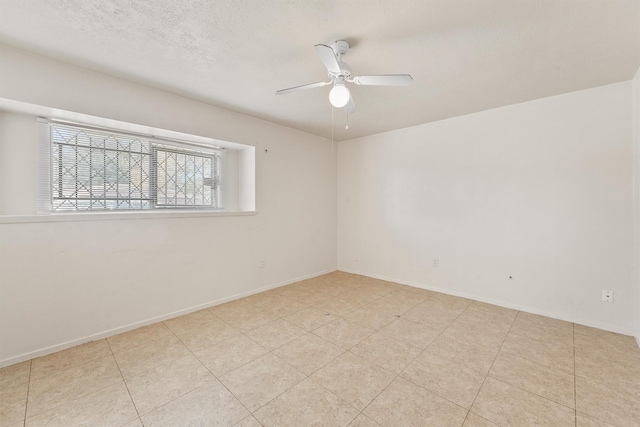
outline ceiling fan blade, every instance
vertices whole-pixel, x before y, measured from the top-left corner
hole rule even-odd
[[[349,100],[346,106],[346,110],[348,114],[352,114],[355,110],[356,108],[352,93],[350,95]]]
[[[317,44],[319,45],[315,45],[316,52],[322,62],[330,73],[340,73],[341,71],[340,66],[336,57],[335,53],[331,47],[321,44]]]
[[[381,75],[361,76],[357,76],[353,78],[353,82],[359,85],[369,85],[392,86],[405,86],[411,84],[413,80],[410,74],[395,74],[393,75]]]
[[[307,84],[289,88],[276,91],[276,94],[279,95],[287,94],[295,91],[308,89],[325,86],[326,85],[331,84],[331,82],[317,82],[315,83]]]

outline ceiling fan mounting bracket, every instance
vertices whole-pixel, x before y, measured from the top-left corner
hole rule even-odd
[[[331,47],[339,61],[341,61],[341,57],[347,53],[349,49],[349,44],[347,41],[341,40],[337,40],[332,43],[330,47]]]

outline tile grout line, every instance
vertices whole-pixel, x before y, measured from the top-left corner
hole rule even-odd
[[[202,366],[212,375],[214,379],[226,389],[247,411],[251,415],[253,414],[238,397],[221,381],[220,381],[219,377],[214,374],[193,352],[167,325],[165,325],[178,340],[200,364]],[[198,389],[208,384],[207,383],[193,389],[159,406],[148,412],[149,413],[153,412],[166,405],[173,402],[178,399],[189,394]],[[238,330],[241,333],[239,334],[251,339],[251,338],[245,335],[243,331],[235,327],[206,309],[211,314],[233,328]],[[252,362],[248,362],[241,366],[243,366]],[[226,340],[222,340],[218,342],[222,342]],[[232,336],[227,339],[233,338]],[[211,346],[218,344],[216,343]]]
[[[365,407],[362,411],[362,414],[392,383],[396,381],[405,370],[422,354],[428,349],[431,344],[447,330],[450,325],[462,315],[471,304],[468,305],[452,322],[440,331],[440,333],[436,335],[422,351],[411,360],[407,366],[403,369],[372,399]],[[410,380],[407,380],[416,386],[420,387],[437,396],[465,410],[467,409],[439,395],[438,394],[419,385]],[[436,294],[434,293],[426,299],[418,304],[419,305],[428,300],[432,298]],[[469,410],[467,410],[467,414],[465,416],[465,421],[468,414]],[[398,318],[402,318],[401,314]]]
[[[81,394],[73,399],[66,402],[31,415],[31,417],[35,417],[36,415],[40,415],[66,405],[68,405],[81,399],[99,392],[116,384],[117,383],[113,383],[100,388],[88,393]],[[118,366],[114,356],[112,354],[110,355],[102,356],[90,361],[55,372],[44,376],[43,377],[34,379],[34,381],[38,381],[50,376],[73,369],[100,360],[112,357],[116,363],[117,368]],[[28,389],[29,391],[31,387],[31,367],[30,370],[30,377]],[[25,408],[25,425],[26,423],[26,418],[27,408]],[[30,360],[32,361],[39,358],[35,358]],[[28,401],[28,395],[27,397],[27,403]],[[102,339],[106,340],[105,338]]]
[[[489,374],[505,342],[520,312],[521,311],[517,311],[515,316],[499,348],[485,376],[470,406],[466,417],[465,418],[465,423],[468,415],[471,411],[484,384],[489,376]],[[488,420],[492,422],[492,420]]]
[[[29,362],[29,375],[27,383],[27,395],[25,401],[25,406],[23,422],[23,426],[26,426],[26,423],[28,408],[29,397],[31,384],[31,380],[32,370],[33,360],[32,358]]]
[[[262,405],[253,412],[249,412],[255,417],[255,412],[259,410],[263,407],[267,405],[271,402],[275,400],[279,397],[299,384],[305,380],[308,379],[320,386],[332,395],[337,397],[340,400],[344,402],[350,406],[350,408],[354,406],[350,404],[332,392],[316,382],[311,378],[311,375],[307,375],[288,363],[288,362],[280,357],[276,354],[275,355],[274,351],[289,343],[285,343],[277,348],[269,351],[269,353],[273,354],[276,357],[297,371],[302,373],[305,377],[305,378],[291,387],[276,396],[272,399],[267,402],[263,405]],[[350,322],[349,320],[342,318],[346,315],[356,310],[365,306],[366,305],[360,305],[360,306],[346,312],[341,315],[337,315],[337,318],[332,321],[327,323],[328,324],[329,324],[334,321],[340,319],[342,319],[348,322],[353,323],[359,326],[361,326],[354,322]],[[343,353],[325,364],[324,366],[313,372],[315,373],[332,361],[340,357],[346,353],[349,352],[354,355],[358,357],[362,357],[360,356],[350,352],[351,348],[353,348],[353,345],[350,349],[346,349],[342,348],[344,350]],[[330,341],[326,340],[326,338],[321,337],[315,334],[314,335],[312,331],[308,331],[304,330],[308,333],[304,335],[312,334],[317,337],[331,343]],[[371,329],[373,330],[372,334],[371,334],[359,341],[360,342],[364,341],[366,339],[379,331]],[[318,310],[331,314],[330,312],[314,306],[309,306]],[[359,415],[363,413],[364,410],[368,405],[361,411],[359,411],[358,408],[353,408],[360,412],[354,418],[354,419],[358,417]],[[421,302],[421,303],[431,298],[434,295],[430,295],[429,297],[422,301]],[[372,401],[376,399],[379,394],[372,400]],[[378,366],[377,364],[371,363],[376,366]],[[331,297],[326,300],[333,298],[335,297]],[[401,315],[400,316],[396,316],[397,318],[401,317]],[[372,362],[370,362],[367,360],[368,364]],[[250,339],[252,338],[250,337],[246,336]],[[395,379],[391,381],[393,382],[396,379],[394,378]],[[301,337],[297,337],[296,339],[297,339]],[[259,346],[260,344],[256,342]],[[246,362],[248,363],[246,364],[250,363],[252,362]],[[356,289],[360,289],[361,287],[360,288],[356,288]],[[336,346],[338,347],[340,348],[340,346]],[[379,367],[383,369],[385,368]],[[386,389],[386,387],[382,390]],[[392,291],[390,294],[393,293]],[[352,422],[353,420],[349,421]],[[324,326],[327,324],[323,325]]]
[[[537,365],[553,369],[553,366],[543,364],[538,361],[531,358],[527,357],[528,353],[524,355],[511,352],[507,350],[503,350],[506,354],[510,354],[510,355],[519,357],[533,363],[537,364]],[[509,335],[531,340],[535,341],[539,343],[547,343],[544,341],[536,340],[527,336],[517,333],[509,332]],[[555,368],[563,372],[571,375],[575,374],[575,367],[572,369]],[[572,351],[573,353],[573,346]]]
[[[111,345],[107,339],[105,339],[106,342],[108,346],[112,356],[115,362],[122,379],[123,383],[124,384],[130,399],[138,416],[138,419],[142,425],[142,421],[136,404],[132,397],[132,396],[126,381],[120,368],[119,364],[111,346]]]

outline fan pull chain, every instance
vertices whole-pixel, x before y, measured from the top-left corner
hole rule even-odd
[[[349,113],[347,110],[347,119],[345,129],[348,130],[349,128]]]
[[[331,109],[332,115],[331,113],[332,122],[331,131],[332,149],[332,155],[334,152],[335,147],[334,136],[334,108],[332,105]]]

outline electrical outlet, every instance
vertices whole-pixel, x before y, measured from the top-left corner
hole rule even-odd
[[[602,293],[602,301],[605,302],[613,303],[613,291],[611,290],[603,290]]]
[[[437,267],[435,268],[439,267],[439,260],[438,258],[434,258],[433,263],[433,267]]]
[[[259,265],[260,268],[265,268],[265,262],[264,260],[260,260]]]

